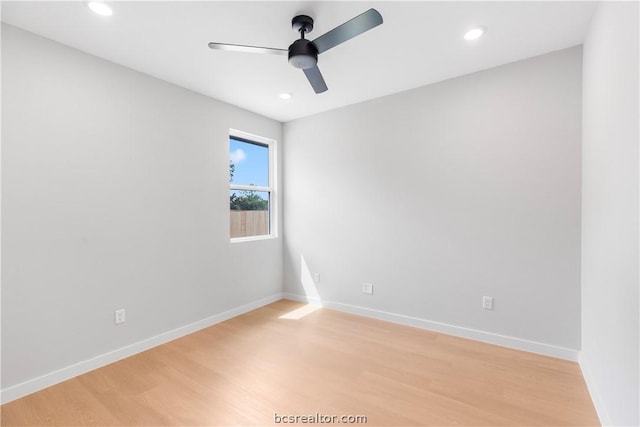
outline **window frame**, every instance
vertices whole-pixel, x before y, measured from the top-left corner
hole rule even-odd
[[[235,184],[229,181],[229,190],[248,191],[260,191],[268,193],[268,212],[269,234],[255,236],[239,237],[231,237],[229,228],[229,237],[231,243],[235,243],[273,239],[278,237],[278,221],[277,208],[278,204],[277,193],[277,150],[277,144],[276,140],[253,134],[235,129],[230,129],[227,141],[227,151],[229,151],[229,140],[233,139],[252,144],[266,146],[268,150],[268,186],[263,186]],[[230,210],[227,225],[231,224]]]

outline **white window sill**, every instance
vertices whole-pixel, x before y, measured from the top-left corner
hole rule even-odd
[[[237,243],[248,242],[264,240],[270,240],[275,239],[278,237],[275,235],[262,235],[260,236],[253,236],[247,237],[231,238],[230,241],[232,243]]]

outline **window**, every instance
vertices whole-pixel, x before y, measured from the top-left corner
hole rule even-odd
[[[229,140],[230,224],[230,236],[232,241],[253,240],[257,238],[275,237],[275,186],[274,161],[275,141],[238,131],[231,130]]]

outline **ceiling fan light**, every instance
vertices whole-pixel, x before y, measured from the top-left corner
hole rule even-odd
[[[289,63],[295,67],[301,69],[306,69],[313,68],[317,63],[317,58],[312,56],[302,55],[297,55],[289,58]]]
[[[102,16],[110,16],[114,13],[113,12],[110,6],[103,2],[97,1],[92,1],[88,3],[87,2],[87,6],[95,13]]]
[[[281,93],[278,95],[280,99],[286,100],[290,100],[292,98],[292,94],[290,93]]]
[[[464,36],[465,40],[475,40],[481,37],[486,31],[486,27],[482,26],[478,26],[473,28],[466,32]]]

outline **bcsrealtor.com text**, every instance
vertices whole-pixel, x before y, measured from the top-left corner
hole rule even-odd
[[[299,415],[294,415],[290,414],[282,415],[274,412],[274,423],[277,424],[367,424],[367,416],[363,415],[328,415],[315,412],[315,414]]]

